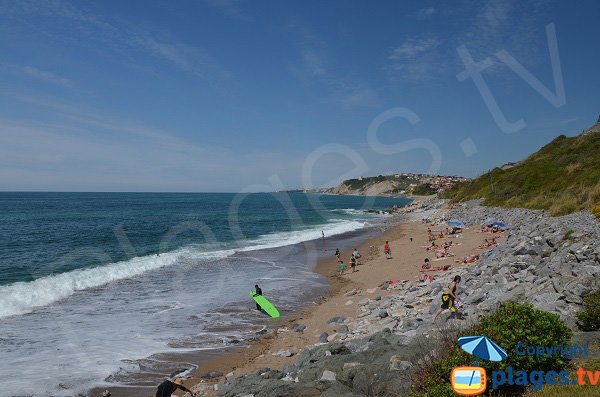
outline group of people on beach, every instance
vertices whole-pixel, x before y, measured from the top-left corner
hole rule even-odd
[[[354,250],[351,255],[349,260],[350,264],[350,268],[352,269],[352,273],[356,272],[357,270],[356,268],[358,264],[358,259],[362,256],[357,248],[354,248]],[[344,262],[341,258],[341,253],[337,247],[336,249],[335,256],[336,256],[339,267],[339,274],[340,276],[344,274],[345,268],[346,266]]]

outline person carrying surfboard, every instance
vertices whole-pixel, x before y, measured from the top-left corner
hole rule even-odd
[[[262,289],[257,285],[255,285],[255,291],[256,295],[258,295],[262,296]],[[261,310],[262,310],[261,306],[257,303],[256,304],[256,309],[260,311]]]
[[[155,397],[171,397],[172,393],[174,393],[178,388],[184,391],[189,393],[194,397],[194,393],[183,385],[183,382],[181,378],[175,378],[174,380],[168,379],[163,382],[158,386],[157,391]]]

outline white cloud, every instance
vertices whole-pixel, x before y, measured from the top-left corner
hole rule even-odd
[[[103,44],[125,57],[134,49],[168,62],[183,71],[205,79],[208,83],[214,86],[230,85],[233,79],[233,74],[223,66],[213,57],[204,50],[178,41],[168,33],[161,30],[154,26],[147,26],[135,25],[127,21],[117,18],[109,20],[86,10],[82,8],[86,3],[71,3],[59,0],[40,2],[25,0],[21,2],[15,2],[4,8],[0,7],[0,15],[40,15],[46,17],[54,17],[69,20],[69,26],[78,33],[63,39],[71,40],[75,37],[84,37]],[[228,3],[235,3],[224,0],[214,0],[223,7]]]
[[[426,7],[428,8],[423,8],[416,11],[416,17],[419,19],[426,19],[431,17],[438,12],[437,11],[434,7]]]
[[[309,73],[313,76],[319,76],[326,75],[327,71],[324,66],[321,57],[313,50],[307,49],[302,52],[303,61]]]
[[[389,60],[403,62],[410,61],[414,61],[421,53],[429,51],[437,47],[439,43],[436,39],[432,38],[423,38],[419,39],[415,38],[412,38],[407,40],[401,45],[397,48],[393,50],[391,55],[388,58]]]
[[[388,63],[385,68],[388,72],[393,81],[398,77],[408,80],[425,80],[430,78],[444,69],[444,65],[441,58],[441,54],[436,50],[441,45],[437,39],[430,37],[425,38],[410,38],[406,40],[398,47],[392,51],[388,58]]]
[[[39,69],[35,67],[26,65],[21,65],[6,63],[1,63],[0,66],[7,70],[34,78],[39,80],[58,85],[69,88],[72,87],[72,81],[69,79],[58,75],[52,72]]]
[[[342,92],[337,95],[339,101],[343,106],[348,107],[375,106],[382,102],[379,96],[376,91],[368,87],[362,87],[358,88],[352,89]]]
[[[223,14],[231,18],[246,21],[252,20],[251,16],[246,13],[242,10],[240,6],[241,0],[205,0],[208,4],[222,12]]]

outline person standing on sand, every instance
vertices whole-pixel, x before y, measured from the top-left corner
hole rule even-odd
[[[386,241],[384,245],[384,254],[385,254],[387,259],[391,259],[391,251],[388,240]]]
[[[178,388],[184,391],[189,393],[194,396],[193,392],[184,386],[181,378],[177,378],[173,380],[168,379],[163,382],[158,386],[157,391],[155,397],[171,397],[172,393],[174,393]]]
[[[322,239],[325,239],[324,231],[322,231]]]
[[[356,270],[356,258],[354,254],[352,254],[350,260],[350,266],[352,270],[353,274]]]
[[[454,303],[456,299],[456,292],[457,284],[460,282],[461,278],[458,274],[449,285],[447,290],[445,290],[442,296],[442,305],[438,310],[433,318],[432,323],[434,323],[438,316],[446,309],[451,310],[451,317],[457,318],[458,313],[457,309]]]
[[[340,260],[340,255],[341,255],[339,250],[337,247],[336,250],[335,255],[338,261]]]
[[[343,275],[344,269],[345,269],[345,265],[343,261],[340,261],[339,266],[339,274],[340,276]]]
[[[262,289],[257,285],[255,285],[255,294],[258,295],[262,296]],[[262,310],[262,309],[258,303],[256,303],[256,309],[260,311]]]

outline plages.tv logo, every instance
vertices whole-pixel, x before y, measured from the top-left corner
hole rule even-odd
[[[451,373],[450,379],[452,388],[455,393],[466,396],[472,396],[481,394],[486,391],[487,383],[487,376],[485,368],[477,366],[475,362],[474,366],[468,366],[454,367]],[[507,353],[503,349],[490,339],[484,336],[465,336],[458,339],[459,346],[468,353],[473,355],[480,359],[495,361],[500,361],[507,357]]]

